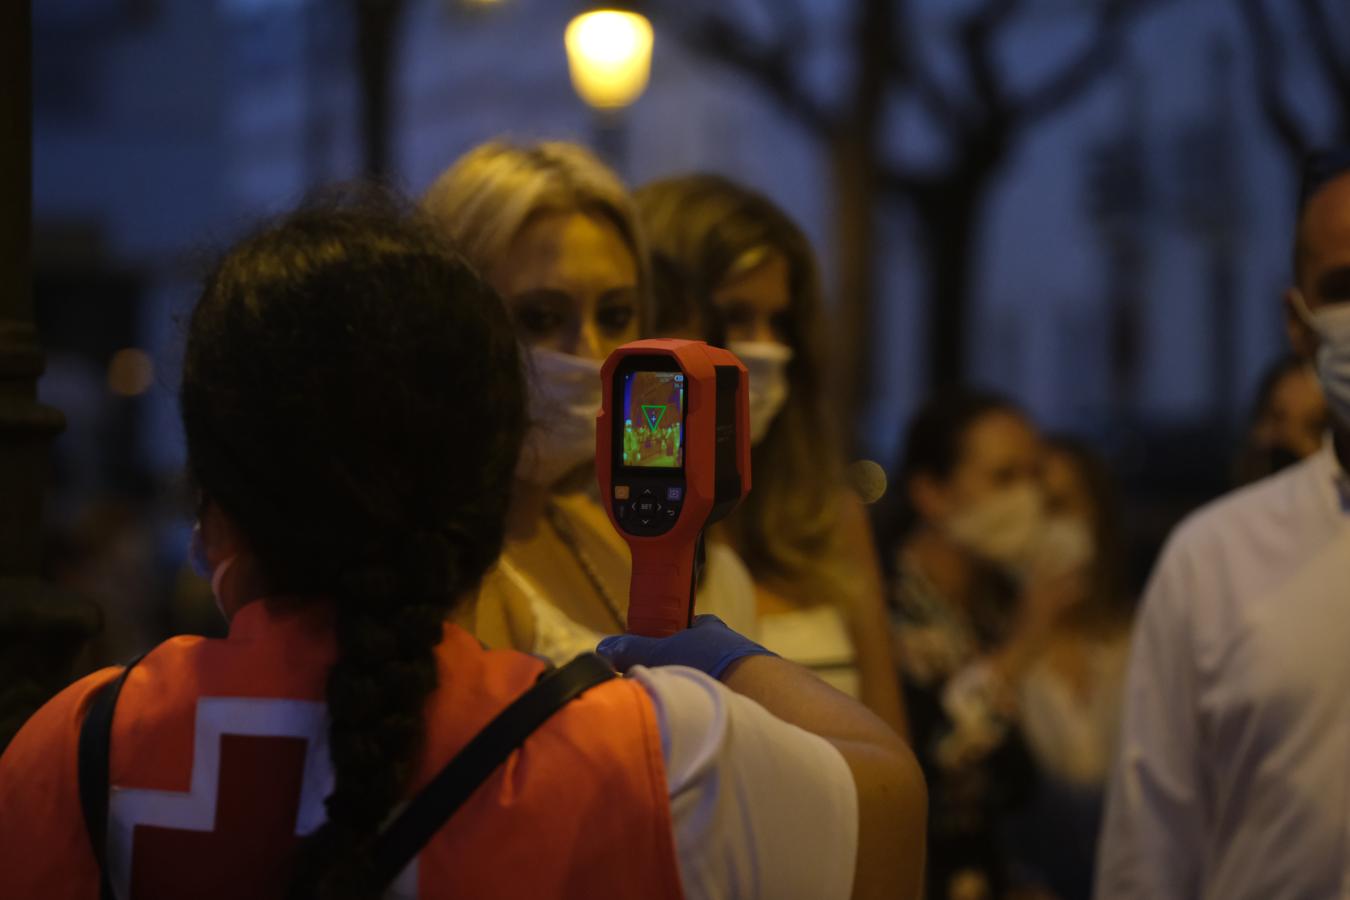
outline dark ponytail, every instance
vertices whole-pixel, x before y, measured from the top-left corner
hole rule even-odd
[[[514,334],[497,297],[433,232],[398,208],[368,201],[303,210],[239,243],[211,276],[191,319],[181,399],[191,472],[202,491],[244,534],[276,602],[331,602],[339,654],[326,683],[335,786],[327,801],[328,822],[301,845],[292,877],[293,897],[376,897],[368,848],[375,833],[404,795],[422,749],[424,707],[438,680],[434,650],[453,604],[473,588],[501,550],[509,488],[523,431],[524,391]]]

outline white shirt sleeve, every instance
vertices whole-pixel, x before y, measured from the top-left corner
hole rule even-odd
[[[1191,556],[1174,542],[1163,557],[1147,591],[1137,625],[1126,680],[1121,744],[1108,799],[1098,853],[1095,897],[1102,900],[1188,900],[1200,896],[1200,870],[1204,849],[1204,797],[1198,746],[1195,663],[1192,647],[1191,604],[1204,594]]]
[[[710,898],[844,900],[851,895],[857,848],[858,806],[853,777],[842,755],[827,741],[773,716],[761,706],[701,673],[684,667],[634,668],[627,673],[644,687],[653,700],[662,737],[678,861],[685,896],[691,900]]]

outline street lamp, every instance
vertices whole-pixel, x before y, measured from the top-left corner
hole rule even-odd
[[[617,169],[622,171],[625,157],[621,112],[641,96],[648,83],[654,38],[651,23],[643,16],[633,10],[605,7],[592,9],[577,16],[569,23],[564,36],[572,84],[579,97],[598,113],[596,143],[602,155]]]
[[[653,31],[649,20],[635,12],[613,8],[590,10],[577,16],[568,25],[565,36],[571,79],[577,94],[591,107],[601,110],[619,110],[632,104],[644,91],[648,82],[653,43]]]

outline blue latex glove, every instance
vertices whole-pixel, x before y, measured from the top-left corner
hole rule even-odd
[[[597,645],[596,652],[610,662],[618,671],[625,671],[635,665],[650,667],[673,665],[687,666],[719,679],[734,662],[752,655],[777,655],[731,629],[715,615],[700,615],[695,618],[691,627],[667,638],[652,638],[629,634],[606,637]]]

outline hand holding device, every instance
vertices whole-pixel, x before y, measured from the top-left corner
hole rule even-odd
[[[597,653],[604,657],[619,671],[625,671],[635,665],[650,667],[669,665],[687,666],[719,679],[733,663],[748,656],[761,655],[776,656],[772,652],[731,629],[714,615],[700,615],[695,618],[691,627],[666,638],[655,638],[629,634],[606,637],[597,645]]]
[[[613,352],[602,368],[603,402],[597,425],[597,472],[602,499],[611,520],[633,553],[627,628],[630,633],[663,638],[689,626],[692,620],[696,554],[706,526],[730,513],[750,489],[750,454],[748,373],[732,353],[696,340],[644,340],[624,345]]]

